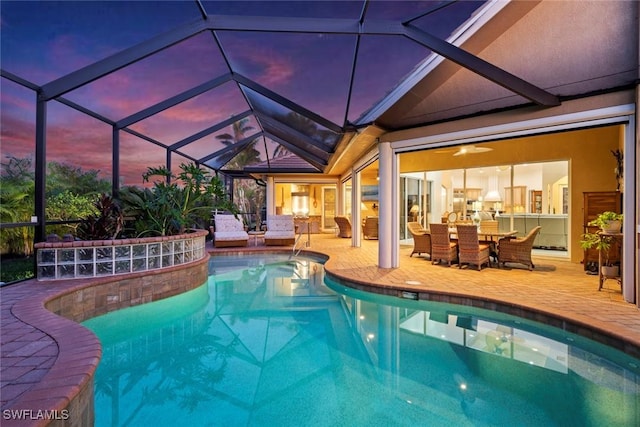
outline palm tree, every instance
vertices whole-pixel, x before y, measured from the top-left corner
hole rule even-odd
[[[242,213],[258,212],[263,203],[264,197],[260,196],[264,192],[264,188],[260,187],[252,180],[243,179],[241,180],[234,180],[234,189],[233,200]],[[255,148],[260,138],[256,138],[251,142],[239,153],[225,165],[225,169],[230,170],[243,170],[245,166],[257,163],[261,161],[260,152]],[[244,139],[247,132],[254,128],[248,125],[249,119],[244,118],[232,124],[232,129],[233,135],[226,133],[216,137],[226,146],[230,146]],[[245,223],[251,224],[250,218],[246,218]]]
[[[290,152],[286,147],[282,145],[278,145],[275,149],[273,153],[273,158],[281,157],[286,155],[290,154]]]
[[[260,152],[254,148],[259,139],[257,137],[255,140],[248,144],[248,146],[239,153],[230,161],[226,165],[226,169],[233,170],[242,170],[244,166],[256,163],[260,161]],[[249,120],[248,118],[244,118],[232,124],[232,129],[233,135],[227,133],[216,136],[225,146],[231,146],[245,138],[245,134],[254,128],[248,125]]]

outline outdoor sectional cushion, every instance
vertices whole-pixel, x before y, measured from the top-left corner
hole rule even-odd
[[[214,241],[244,241],[246,245],[248,239],[248,233],[244,230],[244,226],[241,220],[232,215],[215,215],[214,220],[215,227],[214,236]]]
[[[267,230],[265,233],[265,244],[270,240],[281,240],[285,239],[291,241],[285,244],[292,244],[295,238],[295,228],[293,215],[269,215],[267,218]]]

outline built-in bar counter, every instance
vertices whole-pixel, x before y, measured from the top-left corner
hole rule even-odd
[[[517,237],[525,236],[529,231],[537,226],[542,227],[534,243],[534,247],[539,248],[562,250],[567,250],[568,246],[568,215],[564,214],[530,214],[517,213],[513,215],[514,222],[513,229],[518,231]],[[512,229],[511,224],[511,214],[506,213],[496,217],[499,227],[499,231],[508,231]]]

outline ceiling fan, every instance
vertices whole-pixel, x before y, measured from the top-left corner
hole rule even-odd
[[[454,156],[458,156],[468,154],[474,154],[486,152],[494,150],[492,148],[482,147],[477,147],[474,145],[469,145],[467,146],[462,146],[457,152],[452,155]]]
[[[493,150],[492,148],[484,147],[478,147],[474,145],[463,145],[453,153],[453,156],[459,156],[467,154],[475,154],[487,152]],[[439,150],[435,153],[449,153],[455,150]]]

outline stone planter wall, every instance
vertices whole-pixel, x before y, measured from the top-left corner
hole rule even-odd
[[[91,241],[53,242],[42,242],[35,245],[37,252],[37,277],[40,281],[65,279],[103,277],[140,272],[151,271],[183,264],[198,260],[205,256],[205,239],[208,233],[205,229],[180,235],[145,238]]]

